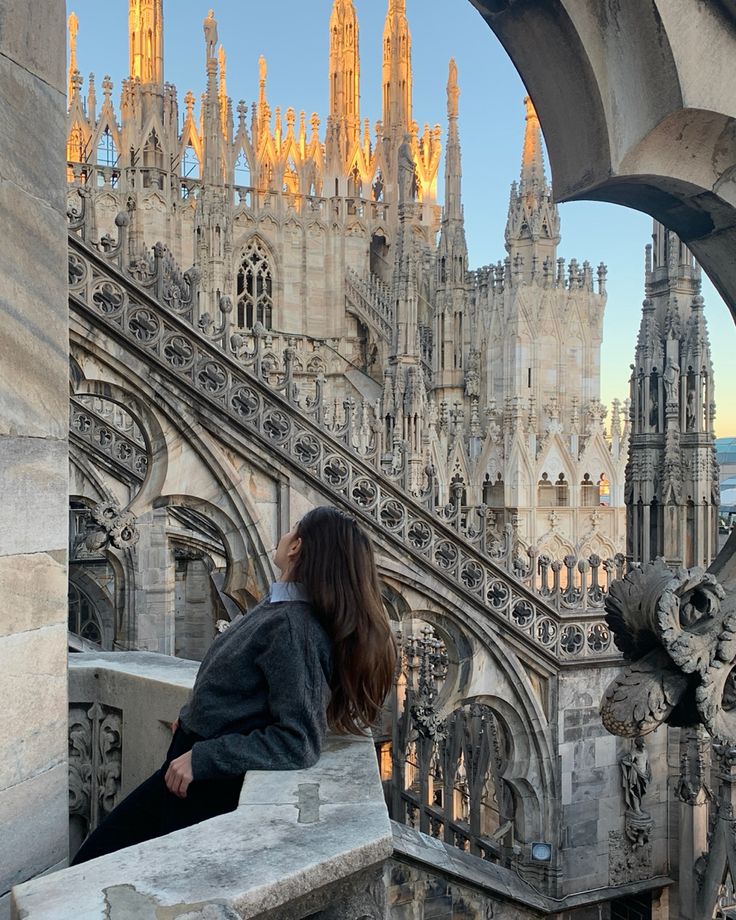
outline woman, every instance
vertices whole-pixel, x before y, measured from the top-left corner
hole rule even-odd
[[[164,765],[124,800],[88,838],[72,861],[73,865],[236,809],[244,775],[249,770],[302,769],[317,762],[327,726],[340,734],[360,734],[376,720],[393,678],[397,651],[382,603],[371,543],[354,519],[331,507],[319,507],[308,513],[279,543],[273,560],[282,576],[271,588],[270,596],[216,639],[202,662],[188,703],[172,726],[175,733]]]

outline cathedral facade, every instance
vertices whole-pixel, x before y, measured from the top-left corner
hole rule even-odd
[[[147,249],[159,242],[161,255],[198,275],[196,313],[203,330],[221,330],[235,356],[258,352],[263,374],[290,362],[295,383],[306,394],[322,389],[336,419],[353,414],[366,430],[380,429],[383,469],[400,478],[409,493],[449,515],[461,516],[466,531],[486,530],[491,547],[513,540],[515,551],[556,558],[611,557],[624,550],[623,480],[628,434],[627,409],[614,402],[609,427],[600,397],[600,355],[607,269],[558,257],[560,219],[544,169],[541,128],[528,99],[520,181],[512,184],[503,260],[475,271],[470,269],[463,221],[458,68],[450,61],[447,89],[447,128],[444,146],[439,127],[418,129],[412,106],[411,39],[404,1],[389,0],[383,39],[383,94],[381,120],[372,128],[360,111],[359,25],[352,0],[334,0],[329,22],[329,113],[324,128],[317,117],[269,106],[266,61],[260,58],[257,102],[232,104],[227,85],[227,59],[212,12],[204,22],[206,85],[199,107],[192,92],[186,92],[181,109],[176,88],[164,81],[163,0],[130,0],[130,71],[116,109],[110,77],[102,80],[102,99],[92,76],[84,92],[76,55],[77,19],[71,15],[67,157],[70,194],[83,190],[93,235],[115,237],[117,215],[128,214],[130,255],[145,267]],[[444,152],[444,206],[437,200]]]

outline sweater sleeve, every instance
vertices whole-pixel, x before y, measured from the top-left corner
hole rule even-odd
[[[267,686],[268,708],[273,721],[269,725],[243,733],[230,733],[195,743],[192,749],[192,772],[195,780],[245,773],[250,770],[279,770],[302,769],[315,764],[319,757],[326,729],[326,712],[329,699],[329,686],[315,648],[311,646],[303,616],[294,619],[287,615],[269,634],[264,649],[255,657],[253,665],[259,668]]]

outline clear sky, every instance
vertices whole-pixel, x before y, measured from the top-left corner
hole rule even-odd
[[[503,238],[510,182],[518,176],[524,128],[523,84],[501,45],[468,0],[406,0],[413,45],[414,117],[421,127],[426,122],[446,127],[446,87],[448,58],[455,56],[459,72],[464,205],[471,268],[505,257]],[[328,103],[328,22],[333,0],[219,0],[215,7],[220,39],[228,56],[228,91],[236,104],[242,98],[249,104],[258,96],[258,55],[265,55],[268,65],[268,96],[271,106],[318,113],[325,122]],[[562,229],[561,257],[608,264],[608,297],[602,354],[602,398],[605,403],[627,396],[629,367],[633,357],[643,295],[644,247],[651,235],[651,217],[609,204],[577,202],[560,205]],[[117,109],[121,79],[128,74],[127,0],[69,0],[68,7],[79,15],[78,64],[85,78],[90,71],[96,74],[99,100],[102,76],[110,74],[115,86],[113,98]],[[165,30],[165,79],[177,86],[181,112],[184,95],[191,88],[198,98],[205,85],[203,21],[214,0],[164,0]],[[736,409],[731,398],[736,377],[732,352],[734,341],[733,319],[706,277],[703,286],[715,368],[718,436],[736,435]],[[354,0],[360,27],[361,75],[361,116],[374,124],[381,116],[381,40],[387,0]]]

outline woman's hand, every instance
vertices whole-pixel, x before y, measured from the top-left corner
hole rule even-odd
[[[180,726],[180,722],[178,716],[171,724],[170,726],[172,734],[175,734],[178,729]]]
[[[169,791],[173,794],[181,798],[186,798],[188,787],[193,780],[192,767],[192,752],[190,750],[170,762],[169,766],[165,775],[165,783]]]

